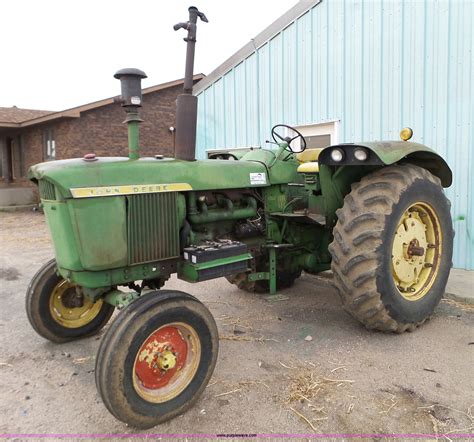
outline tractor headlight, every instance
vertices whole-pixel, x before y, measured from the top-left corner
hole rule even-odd
[[[362,161],[363,161],[367,160],[368,156],[368,152],[364,149],[360,148],[356,148],[354,151],[354,156],[357,160]]]
[[[332,160],[335,162],[340,162],[342,161],[344,157],[344,153],[342,149],[339,149],[337,148],[332,150],[330,155]]]

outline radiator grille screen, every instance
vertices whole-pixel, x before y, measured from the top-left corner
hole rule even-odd
[[[56,198],[55,193],[55,189],[53,184],[47,181],[42,179],[43,180],[39,180],[39,191],[41,199],[48,200],[55,200]]]
[[[179,238],[179,230],[177,210],[177,193],[156,193],[154,194],[132,195],[127,197],[128,203],[128,224],[127,228],[128,242],[128,254],[129,264],[134,264],[161,260],[176,257],[180,255]]]

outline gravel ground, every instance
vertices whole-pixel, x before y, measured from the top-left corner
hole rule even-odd
[[[146,433],[429,433],[474,433],[474,378],[472,369],[474,360],[474,307],[444,299],[432,319],[415,332],[401,335],[387,335],[368,331],[343,312],[329,278],[303,275],[292,289],[281,292],[282,299],[270,301],[265,296],[243,293],[223,279],[192,285],[173,278],[166,287],[191,292],[209,307],[217,321],[221,338],[219,358],[213,378],[196,405],[183,415]],[[96,391],[93,371],[100,335],[71,343],[55,345],[37,336],[28,323],[24,308],[24,295],[28,282],[40,266],[53,255],[49,237],[42,213],[0,213],[0,293],[2,304],[0,311],[0,433],[132,433],[137,431],[115,420],[104,407]]]

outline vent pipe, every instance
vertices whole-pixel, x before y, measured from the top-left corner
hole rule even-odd
[[[189,13],[189,21],[179,23],[174,26],[174,30],[185,29],[188,33],[184,40],[187,44],[186,61],[184,82],[183,93],[179,95],[177,99],[176,122],[175,149],[175,158],[190,161],[195,160],[196,136],[197,112],[197,97],[192,95],[194,79],[193,81],[194,59],[196,38],[197,20],[199,18],[204,22],[208,22],[206,16],[195,7],[193,5],[188,9]]]

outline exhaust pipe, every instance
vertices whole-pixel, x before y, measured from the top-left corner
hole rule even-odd
[[[197,112],[197,97],[192,95],[193,85],[193,76],[197,23],[198,16],[204,22],[208,22],[207,17],[195,7],[192,6],[188,9],[189,13],[189,21],[179,23],[174,26],[174,30],[185,29],[188,33],[184,40],[187,44],[186,61],[184,82],[183,93],[179,95],[177,99],[176,122],[175,151],[175,158],[188,161],[195,160],[196,136]]]
[[[129,158],[134,160],[139,158],[139,124],[143,121],[139,116],[139,109],[142,103],[142,97],[141,80],[147,77],[145,73],[139,69],[129,68],[118,70],[113,77],[120,80],[121,84],[121,96],[119,100],[127,115],[124,123],[126,123],[128,127]]]

